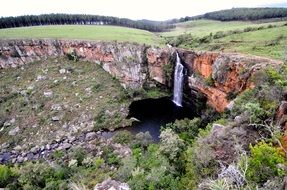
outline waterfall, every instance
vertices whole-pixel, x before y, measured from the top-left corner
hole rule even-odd
[[[183,87],[183,82],[184,76],[183,71],[184,67],[181,63],[180,57],[179,56],[177,52],[176,54],[176,65],[174,75],[174,86],[173,97],[173,101],[176,105],[181,107],[182,105]]]

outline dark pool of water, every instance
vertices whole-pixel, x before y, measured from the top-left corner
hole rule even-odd
[[[172,102],[170,97],[162,97],[164,98],[152,99],[146,99],[132,102],[129,108],[129,118],[136,118],[139,122],[133,122],[132,126],[123,128],[118,130],[114,132],[104,132],[103,135],[108,138],[114,135],[118,131],[122,130],[126,130],[130,131],[134,135],[140,132],[149,132],[155,142],[159,141],[160,130],[161,126],[166,126],[164,125],[168,123],[173,122],[177,119],[189,118],[191,119],[195,117],[196,115],[191,106],[184,105],[183,103],[183,107],[178,107]]]

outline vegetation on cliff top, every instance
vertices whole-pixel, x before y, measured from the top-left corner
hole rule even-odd
[[[131,42],[135,42],[143,44],[154,45],[162,44],[162,40],[156,35],[150,32],[143,30],[129,28],[125,27],[113,26],[90,26],[68,25],[58,25],[56,26],[42,26],[26,27],[3,29],[0,30],[0,39],[41,39],[45,38],[68,39],[84,39],[91,40],[114,41],[118,41],[122,42],[124,41]]]
[[[209,35],[210,33],[214,34],[219,31],[223,32],[235,30],[244,30],[245,28],[252,27],[266,27],[269,25],[281,25],[287,22],[287,21],[280,21],[266,20],[261,22],[241,21],[234,21],[226,22],[213,20],[203,19],[197,19],[199,20],[194,20],[180,23],[176,24],[174,29],[172,29],[169,31],[160,33],[158,33],[164,37],[169,37],[181,35],[186,33],[190,33],[192,36],[197,37],[201,37]]]
[[[169,33],[162,33],[167,42],[177,47],[188,48],[197,50],[212,51],[237,52],[256,55],[278,59],[282,60],[286,59],[286,42],[287,38],[286,33],[286,21],[260,23],[242,22],[237,21],[229,22],[225,22],[205,20],[197,20],[178,24],[177,28]]]

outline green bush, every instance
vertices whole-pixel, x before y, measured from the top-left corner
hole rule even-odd
[[[5,187],[10,183],[13,178],[13,174],[9,167],[4,165],[0,165],[0,188]]]
[[[219,31],[215,33],[213,37],[215,39],[217,39],[222,38],[226,36],[224,33],[225,32]]]
[[[285,175],[286,172],[282,169],[278,169],[278,164],[286,164],[286,159],[280,154],[279,150],[274,147],[270,144],[265,143],[267,142],[262,141],[254,146],[251,146],[251,155],[249,158],[249,167],[248,167],[246,175],[249,180],[262,184],[267,181],[267,180],[276,176],[281,176]]]
[[[79,57],[76,53],[75,50],[72,49],[71,48],[67,54],[68,59],[74,61],[75,62],[79,61]]]
[[[212,75],[211,75],[205,79],[205,84],[208,86],[213,87],[214,85],[214,78],[213,80]]]
[[[139,148],[133,149],[133,158],[128,160],[128,165],[125,172],[126,174],[123,176],[130,176],[128,183],[132,189],[178,189],[178,178],[174,176],[176,176],[176,172],[175,167],[169,162],[167,158],[160,153],[159,146],[158,144],[150,144],[145,151]]]
[[[171,130],[173,129],[167,128],[161,132],[160,137],[160,152],[168,158],[169,160],[174,161],[177,159],[179,155],[183,148],[183,142],[176,133],[175,133]]]
[[[105,146],[103,149],[102,157],[104,161],[105,160],[107,164],[112,165],[117,165],[121,162],[120,161],[118,157],[114,152],[112,148],[108,146]]]
[[[170,63],[168,64],[163,65],[163,70],[164,76],[166,80],[167,81],[171,81],[172,80],[173,70],[173,64]]]
[[[139,147],[146,148],[149,144],[153,142],[153,138],[152,137],[148,131],[144,132],[146,133],[141,132],[137,134],[136,134],[135,138],[133,142],[133,144],[135,147]]]
[[[218,168],[218,164],[216,160],[216,157],[213,150],[211,145],[210,144],[206,144],[205,139],[210,133],[212,126],[211,124],[208,124],[205,129],[199,129],[198,138],[197,136],[191,146],[190,145],[184,153],[184,157],[183,158],[185,161],[185,173],[181,178],[180,187],[183,189],[190,189],[194,190],[197,189],[197,185],[204,179],[209,178],[215,178],[217,174]]]
[[[124,131],[120,131],[115,134],[113,138],[113,141],[116,143],[125,144],[129,144],[132,140],[132,136],[130,132],[125,130]]]
[[[165,126],[165,128],[170,128],[176,132],[182,140],[187,141],[185,142],[190,142],[197,136],[199,128],[201,124],[201,119],[199,118],[195,118],[191,120],[187,118],[181,120],[177,120],[173,123],[170,123]]]
[[[250,121],[250,123],[259,123],[261,121],[265,114],[263,108],[261,108],[259,103],[257,102],[247,102],[243,107],[243,111],[247,111],[249,115]]]
[[[87,154],[83,148],[78,148],[74,150],[73,155],[72,155],[74,159],[76,159],[79,166],[81,166],[84,159],[85,159],[86,155]]]

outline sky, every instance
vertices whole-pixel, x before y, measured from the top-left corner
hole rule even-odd
[[[206,13],[207,12],[236,7],[262,7],[266,6],[283,7],[281,6],[287,7],[287,0],[209,0],[134,0],[0,0],[0,17],[26,15],[36,15],[50,13],[88,14],[111,16],[134,19],[136,20],[141,19],[158,20],[158,21],[189,16],[193,16]]]

